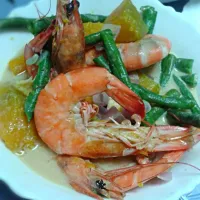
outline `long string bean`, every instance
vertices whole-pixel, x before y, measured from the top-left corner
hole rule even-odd
[[[94,63],[98,65],[97,66],[103,67],[106,68],[111,74],[111,70],[109,64],[103,55],[100,55],[100,56],[96,58],[92,61],[96,62]]]
[[[173,77],[175,82],[178,86],[180,90],[180,91],[185,98],[185,99],[189,99],[193,102],[194,106],[191,108],[192,112],[200,114],[200,108],[198,104],[190,91],[186,85],[181,79],[174,75]]]
[[[166,111],[166,109],[158,107],[152,107],[151,109],[146,115],[144,120],[151,124],[151,125],[155,124],[155,123]]]
[[[162,107],[163,106],[169,108],[173,108],[190,109],[194,106],[194,102],[192,100],[188,99],[181,98],[169,97],[165,97],[154,93],[137,84],[133,83],[132,82],[131,89],[144,100],[149,101],[147,102],[154,103]]]
[[[38,71],[36,76],[33,82],[33,90],[28,96],[26,99],[24,107],[25,113],[29,122],[32,119],[37,99],[41,90],[45,87],[49,80],[50,74],[51,63],[50,62],[50,54],[48,51],[44,51],[41,55],[39,60],[37,64],[38,66]]]
[[[197,85],[197,76],[198,75],[194,74],[189,75],[191,74],[187,75],[181,76],[181,79],[190,87],[196,87]]]
[[[140,8],[143,20],[147,26],[149,31],[148,30],[148,34],[152,34],[154,29],[157,17],[157,12],[154,7],[150,6],[143,6]]]
[[[131,86],[131,82],[127,72],[125,66],[123,62],[119,51],[116,45],[113,37],[112,34],[111,30],[110,30],[105,30],[100,32],[101,38],[104,43],[105,50],[110,64],[111,66],[111,70],[115,76],[119,79],[126,85],[130,88]],[[110,33],[108,32],[110,31]]]
[[[154,93],[137,84],[133,83],[131,83],[120,54],[118,49],[117,48],[113,38],[111,35],[104,31],[101,32],[101,37],[104,43],[106,53],[108,57],[111,68],[112,73],[117,77],[133,91],[144,100],[145,100],[151,103],[155,103],[157,105],[166,107],[171,108],[176,108],[189,109],[193,107],[195,103],[191,100],[171,97],[165,97]]]
[[[165,87],[169,80],[171,76],[173,70],[175,66],[176,61],[176,57],[172,54],[170,54],[162,60],[161,65],[161,70],[160,81],[160,85],[163,87]]]
[[[52,17],[46,17],[41,19],[31,18],[16,17],[10,18],[0,19],[0,31],[14,29],[21,29],[30,31],[32,34],[36,35],[40,33],[42,31],[48,28],[48,27],[52,21],[53,20],[55,19],[55,16],[50,16]],[[107,17],[102,15],[88,14],[81,14],[81,18],[83,22],[83,23],[90,22],[94,22],[92,23],[99,22],[104,22],[106,18]]]
[[[171,97],[180,98],[181,96],[180,92],[179,91],[175,89],[172,89],[168,91],[165,95],[167,97]]]
[[[101,32],[97,32],[93,34],[91,34],[85,37],[85,44],[88,45],[94,45],[98,43],[102,40],[101,37]],[[107,29],[103,32],[106,33],[110,34],[110,36],[114,36],[113,35],[111,31],[112,30]]]
[[[200,129],[200,114],[196,113],[188,112],[184,112],[177,110],[168,110],[168,115],[172,116],[174,119],[180,123],[181,123],[194,126],[197,127],[199,127]]]
[[[0,30],[15,29],[27,29],[28,25],[34,21],[35,19],[24,18],[20,17],[16,17],[14,18],[10,18],[0,19]]]
[[[192,74],[192,72],[194,60],[192,59],[177,58],[176,60],[176,64],[175,66],[178,70],[187,74]]]

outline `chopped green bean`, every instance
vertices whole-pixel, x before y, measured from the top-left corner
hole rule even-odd
[[[130,88],[131,86],[131,82],[125,67],[123,62],[119,51],[117,47],[113,38],[111,30],[110,30],[105,30],[100,32],[101,38],[104,43],[105,50],[110,64],[111,64],[111,69],[112,73],[126,85]],[[110,33],[108,32],[110,31]]]
[[[48,82],[49,81],[50,73],[51,64],[50,61],[50,56],[48,51],[44,51],[41,55],[37,64],[39,66],[37,74],[33,82],[33,89],[42,88],[44,88]]]
[[[42,19],[17,17],[0,19],[0,31],[14,29],[26,30],[30,31],[33,35],[37,35],[38,34],[42,31],[48,28],[48,27],[55,18],[55,16],[50,16],[52,17],[48,17],[42,18]],[[107,17],[102,15],[86,14],[81,14],[81,18],[84,23],[87,22],[104,22],[106,18]]]
[[[28,96],[26,99],[24,107],[25,113],[27,117],[28,121],[30,121],[31,120],[33,116],[34,110],[37,100],[39,94],[41,90],[45,87],[49,80],[50,74],[50,70],[51,66],[50,61],[50,54],[48,51],[44,51],[41,55],[39,60],[37,64],[38,66],[38,71],[36,76],[33,82],[33,90]]]
[[[156,123],[155,122],[167,111],[163,108],[157,107],[152,107],[152,108],[146,115],[144,120],[148,122],[152,125]]]
[[[178,70],[187,74],[192,74],[192,72],[194,60],[192,59],[177,58],[176,60],[176,64],[175,66]]]
[[[193,74],[189,75],[181,76],[181,79],[190,87],[196,87],[197,85],[197,75],[196,74]]]
[[[10,18],[0,19],[0,31],[12,29],[27,29],[27,26],[35,20],[35,19],[24,18],[20,17],[16,17],[14,18]]]
[[[85,44],[88,45],[94,45],[100,42],[101,40],[101,34],[100,36],[101,32],[96,32],[98,33],[91,34],[85,37]],[[108,29],[106,29],[105,32],[111,35],[112,36],[113,36],[112,32]]]
[[[181,79],[174,75],[173,77],[175,82],[178,86],[180,90],[180,91],[185,99],[191,99],[189,100],[193,101],[194,105],[192,109],[191,108],[192,112],[200,114],[200,108],[198,104],[190,91],[187,87],[186,85]]]
[[[30,23],[28,23],[27,28],[33,35],[36,35],[45,30],[49,27],[51,23],[55,18],[53,15],[52,17],[48,17],[36,20],[30,21]]]
[[[154,103],[160,106],[164,106],[170,108],[178,108],[189,109],[193,107],[195,103],[191,100],[178,98],[166,97],[161,96],[154,93],[137,84],[131,83],[124,65],[121,58],[119,51],[116,46],[112,36],[104,31],[102,31],[101,34],[102,39],[104,42],[105,50],[107,54],[110,63],[112,63],[111,68],[112,73],[117,77],[125,84],[144,100],[145,100],[151,103]]]
[[[153,124],[168,110],[165,108],[155,107],[151,107],[153,108],[146,114],[146,116],[145,120],[151,124]],[[165,95],[165,97],[180,98],[181,95],[180,92],[175,89],[172,89],[168,91]]]
[[[177,110],[168,110],[168,115],[172,116],[174,119],[180,123],[180,122],[184,124],[191,125],[197,127],[199,127],[200,129],[200,114],[188,112],[184,112]]]
[[[131,88],[134,92],[144,100],[145,100],[151,103],[155,103],[156,105],[163,106],[169,108],[175,108],[190,109],[194,106],[194,102],[192,100],[188,99],[179,98],[169,97],[165,97],[154,93],[148,90],[141,86],[134,83],[132,83]]]
[[[90,22],[96,23],[97,22],[104,22],[107,17],[107,16],[102,15],[88,14],[81,14],[81,18],[83,22],[83,23]]]
[[[157,17],[157,12],[154,7],[150,6],[143,6],[140,8],[143,19],[143,20],[147,26],[149,31],[148,30],[148,34],[152,34],[153,32]]]
[[[105,48],[106,53],[108,57],[109,62],[111,65],[111,69],[112,73],[131,89],[144,100],[145,100],[151,103],[154,103],[160,106],[164,106],[170,108],[176,108],[189,109],[193,107],[195,103],[191,100],[178,98],[166,97],[161,96],[154,93],[148,90],[143,87],[133,83],[131,83],[126,70],[123,62],[121,58],[119,50],[117,48],[113,38],[111,35],[111,31],[109,30],[105,30],[100,32],[101,38],[103,40]],[[110,35],[108,32],[106,31],[110,31]]]
[[[29,122],[30,122],[33,116],[34,111],[38,96],[39,96],[41,89],[42,88],[39,88],[35,90],[30,93],[29,94],[26,99],[24,106],[25,113],[27,117],[28,121]]]
[[[103,55],[101,55],[99,56],[93,60],[98,66],[106,68],[111,74],[111,70],[109,64]]]
[[[170,78],[176,62],[176,57],[172,54],[170,54],[162,60],[161,65],[161,70],[160,81],[160,85],[163,87],[165,87],[168,82]]]
[[[175,89],[172,89],[168,91],[165,95],[167,97],[171,97],[180,98],[181,96],[180,92],[179,91]]]

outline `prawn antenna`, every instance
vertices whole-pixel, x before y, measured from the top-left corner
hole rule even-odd
[[[139,165],[145,168],[146,167],[148,167],[158,165],[174,164],[179,164],[186,165],[195,169],[199,171],[200,173],[200,168],[197,167],[191,164],[183,162],[169,162],[165,163],[156,163],[152,164],[154,163],[150,164],[147,164]],[[143,182],[150,180],[155,177],[151,177],[142,181]]]
[[[188,166],[193,168],[199,171],[200,173],[200,168],[197,167],[193,165],[188,163],[182,162],[176,161],[178,162],[173,162],[159,163],[144,164],[139,165],[143,168],[159,165],[165,165],[168,164],[166,165],[171,164],[180,164]]]
[[[49,0],[49,8],[46,14],[43,14],[39,9],[36,3],[34,4],[36,8],[38,15],[39,19],[42,19],[46,17],[49,13],[51,9],[51,4],[52,6],[51,0]]]

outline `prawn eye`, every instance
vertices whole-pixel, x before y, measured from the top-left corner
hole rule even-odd
[[[79,9],[80,6],[80,2],[79,1],[75,1],[77,2],[77,6]]]
[[[96,183],[96,187],[97,185],[98,189],[107,189],[105,188],[106,184],[107,183],[103,183],[105,182],[101,179],[102,180],[97,180]]]
[[[73,0],[68,4],[66,5],[67,17],[69,17],[72,13],[74,9],[74,1]],[[77,2],[77,6],[79,9],[80,4],[79,1],[75,1]]]

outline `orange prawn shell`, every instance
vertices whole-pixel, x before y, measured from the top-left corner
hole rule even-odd
[[[150,66],[158,62],[168,55],[171,49],[171,45],[170,41],[166,38],[160,36],[154,35],[146,35],[142,40],[134,42],[135,43],[121,43],[117,44],[117,46],[119,50],[127,71],[131,72],[132,71]],[[99,52],[94,49],[92,49],[87,51],[85,55],[86,63],[86,64],[90,65],[94,64],[93,60],[94,58],[99,56],[103,52]]]
[[[78,155],[92,157],[101,156],[103,157],[109,154],[110,156],[114,155],[115,156],[123,155],[123,151],[127,147],[121,143],[106,142],[100,139],[87,141],[88,137],[86,131],[80,131],[75,123],[75,119],[72,110],[75,105],[83,99],[89,96],[105,91],[110,96],[118,101],[123,106],[132,113],[132,112],[141,113],[144,117],[144,105],[138,96],[105,69],[97,67],[88,67],[86,68],[81,68],[65,74],[61,74],[51,81],[41,92],[38,98],[34,113],[35,122],[38,133],[44,142],[54,151],[59,154]],[[115,148],[117,153],[114,152]]]
[[[63,8],[71,1],[58,1],[57,7],[56,22],[57,29],[55,33],[55,37],[53,43],[53,51],[52,55],[54,63],[56,70],[60,73],[65,73],[72,70],[83,67],[85,63],[85,57],[84,53],[85,49],[84,30],[81,18],[78,9],[76,0],[73,0],[74,6],[75,4],[74,9],[72,13],[69,17],[69,20],[66,16],[66,9]]]
[[[35,110],[35,121],[37,129],[41,137],[45,142],[52,149],[57,149],[57,153],[61,152],[63,148],[68,148],[71,154],[77,154],[76,148],[72,148],[85,142],[85,137],[80,135],[77,137],[75,129],[73,133],[73,124],[69,123],[71,122],[68,118],[67,112],[68,112],[70,106],[69,102],[73,99],[74,94],[64,74],[60,74],[57,78],[53,80],[47,85],[46,90],[42,90],[38,98]],[[63,90],[68,94],[69,101],[66,101],[66,95]],[[65,143],[65,136],[68,136],[67,143]],[[43,109],[48,105],[48,109]],[[44,134],[47,130],[49,134]],[[50,116],[56,116],[56,119]],[[69,127],[66,130],[66,124]],[[54,141],[61,141],[57,142]],[[40,111],[43,110],[43,112]]]

